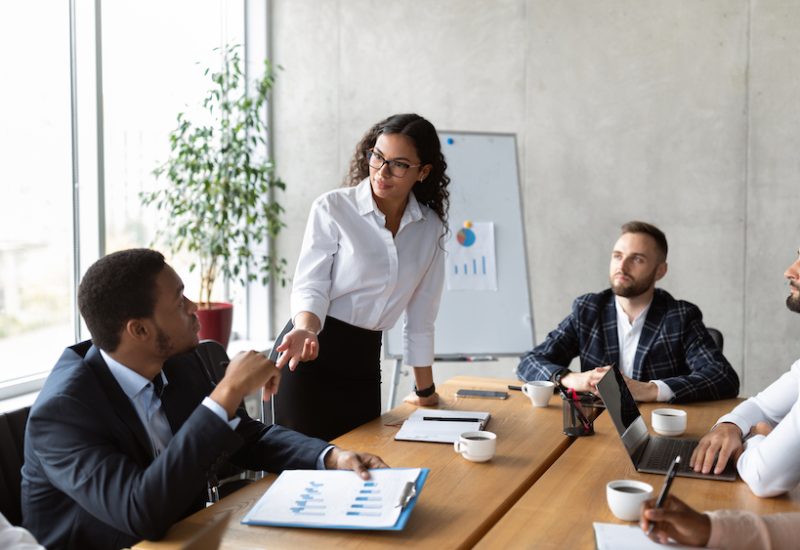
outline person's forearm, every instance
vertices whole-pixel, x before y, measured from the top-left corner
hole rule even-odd
[[[314,314],[307,311],[302,311],[296,315],[293,321],[295,328],[308,331],[317,334],[320,332],[321,326],[321,320]]]
[[[423,367],[413,367],[416,387],[419,390],[423,390],[430,387],[434,382],[431,366],[427,366]]]

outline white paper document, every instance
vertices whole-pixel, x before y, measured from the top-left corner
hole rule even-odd
[[[458,440],[460,435],[465,432],[483,430],[490,417],[490,413],[484,412],[453,410],[427,409],[417,409],[403,424],[395,437],[396,440],[421,441],[447,443],[452,443]]]
[[[306,527],[370,529],[387,529],[397,524],[404,507],[414,493],[413,489],[422,470],[417,469],[370,469],[371,480],[364,480],[351,471],[335,470],[287,470],[281,474],[243,519],[241,523],[252,524]]]
[[[597,550],[647,550],[684,549],[699,548],[679,544],[674,542],[664,545],[656,543],[649,539],[638,525],[628,525],[594,522],[593,525],[595,533],[596,543]]]

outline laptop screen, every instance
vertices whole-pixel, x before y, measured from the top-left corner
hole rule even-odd
[[[615,366],[610,369],[597,385],[600,394],[620,436],[624,436],[630,426],[640,417],[640,413],[633,397],[629,390],[619,369]]]

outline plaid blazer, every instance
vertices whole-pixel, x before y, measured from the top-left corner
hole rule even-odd
[[[722,399],[735,397],[740,389],[738,376],[711,337],[702,320],[702,314],[697,306],[685,301],[675,300],[667,291],[656,289],[652,304],[647,314],[634,359],[633,378],[641,381],[660,380],[667,384],[675,394],[671,402],[684,402]],[[571,314],[561,322],[557,328],[548,334],[546,340],[524,356],[517,367],[517,375],[522,380],[547,380],[555,373],[568,367],[574,357],[580,356],[581,372],[610,364],[620,365],[617,329],[617,318],[613,292],[608,289],[600,293],[582,295],[574,301]]]

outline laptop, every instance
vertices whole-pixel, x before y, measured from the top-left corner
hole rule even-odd
[[[730,460],[721,474],[706,474],[695,472],[689,468],[689,458],[698,443],[697,439],[670,438],[651,435],[627,386],[622,375],[617,367],[612,367],[598,383],[597,387],[608,412],[637,471],[646,473],[665,474],[675,457],[680,455],[682,459],[676,475],[696,478],[732,481],[737,479],[735,464]]]

